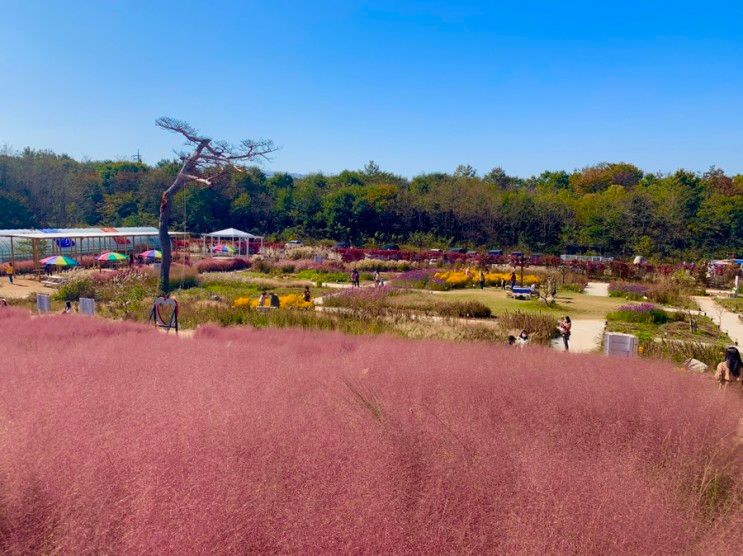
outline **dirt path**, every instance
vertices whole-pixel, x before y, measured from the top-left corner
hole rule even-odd
[[[597,319],[573,319],[572,322],[570,344],[570,351],[574,353],[587,353],[598,352],[601,346],[602,338],[605,327],[605,321]],[[552,348],[560,350],[564,350],[562,337],[552,341]]]
[[[42,285],[38,281],[25,278],[14,277],[14,284],[9,284],[7,277],[0,277],[0,297],[8,299],[22,299],[33,293],[43,293],[52,294],[55,290]]]
[[[609,293],[608,289],[609,285],[608,283],[600,282],[588,282],[584,292],[587,295],[595,296],[600,297],[609,297]]]
[[[722,332],[726,333],[737,345],[743,345],[743,322],[736,313],[727,310],[716,302],[714,298],[699,296],[694,296],[694,301],[700,306],[701,310],[719,326]]]

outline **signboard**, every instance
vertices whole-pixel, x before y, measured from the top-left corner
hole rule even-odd
[[[638,352],[638,337],[630,334],[614,333],[605,333],[604,338],[604,355],[626,356],[629,357],[636,356]]]
[[[50,301],[50,294],[37,294],[36,301],[37,299],[37,309],[39,313],[45,313],[50,312],[51,308]]]
[[[91,298],[79,298],[79,313],[87,315],[95,315],[95,300]]]

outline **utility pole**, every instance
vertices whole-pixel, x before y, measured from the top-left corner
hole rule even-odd
[[[134,161],[140,164],[142,163],[142,160],[139,149],[138,149],[136,154],[132,157]]]

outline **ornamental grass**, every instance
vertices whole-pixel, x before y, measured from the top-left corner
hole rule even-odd
[[[11,554],[178,554],[317,553],[732,554],[742,551],[740,453],[734,441],[743,403],[736,392],[717,389],[709,377],[687,374],[661,362],[563,354],[538,348],[521,350],[503,346],[366,337],[304,331],[202,328],[190,339],[161,334],[145,326],[67,315],[31,318],[28,313],[0,308],[1,388],[0,407],[0,552]]]

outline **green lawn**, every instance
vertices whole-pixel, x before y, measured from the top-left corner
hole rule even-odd
[[[739,314],[743,314],[743,298],[739,298],[729,299],[718,299],[717,301],[723,306],[730,311],[735,312]]]
[[[568,315],[572,318],[595,319],[605,318],[607,314],[626,302],[626,300],[615,298],[591,296],[579,293],[565,292],[558,295],[557,304],[552,307],[547,307],[544,302],[536,300],[520,300],[509,298],[503,290],[495,288],[486,288],[482,290],[477,289],[455,290],[433,293],[440,301],[469,301],[474,300],[479,301],[491,308],[495,315],[517,310],[545,312],[556,315]]]

